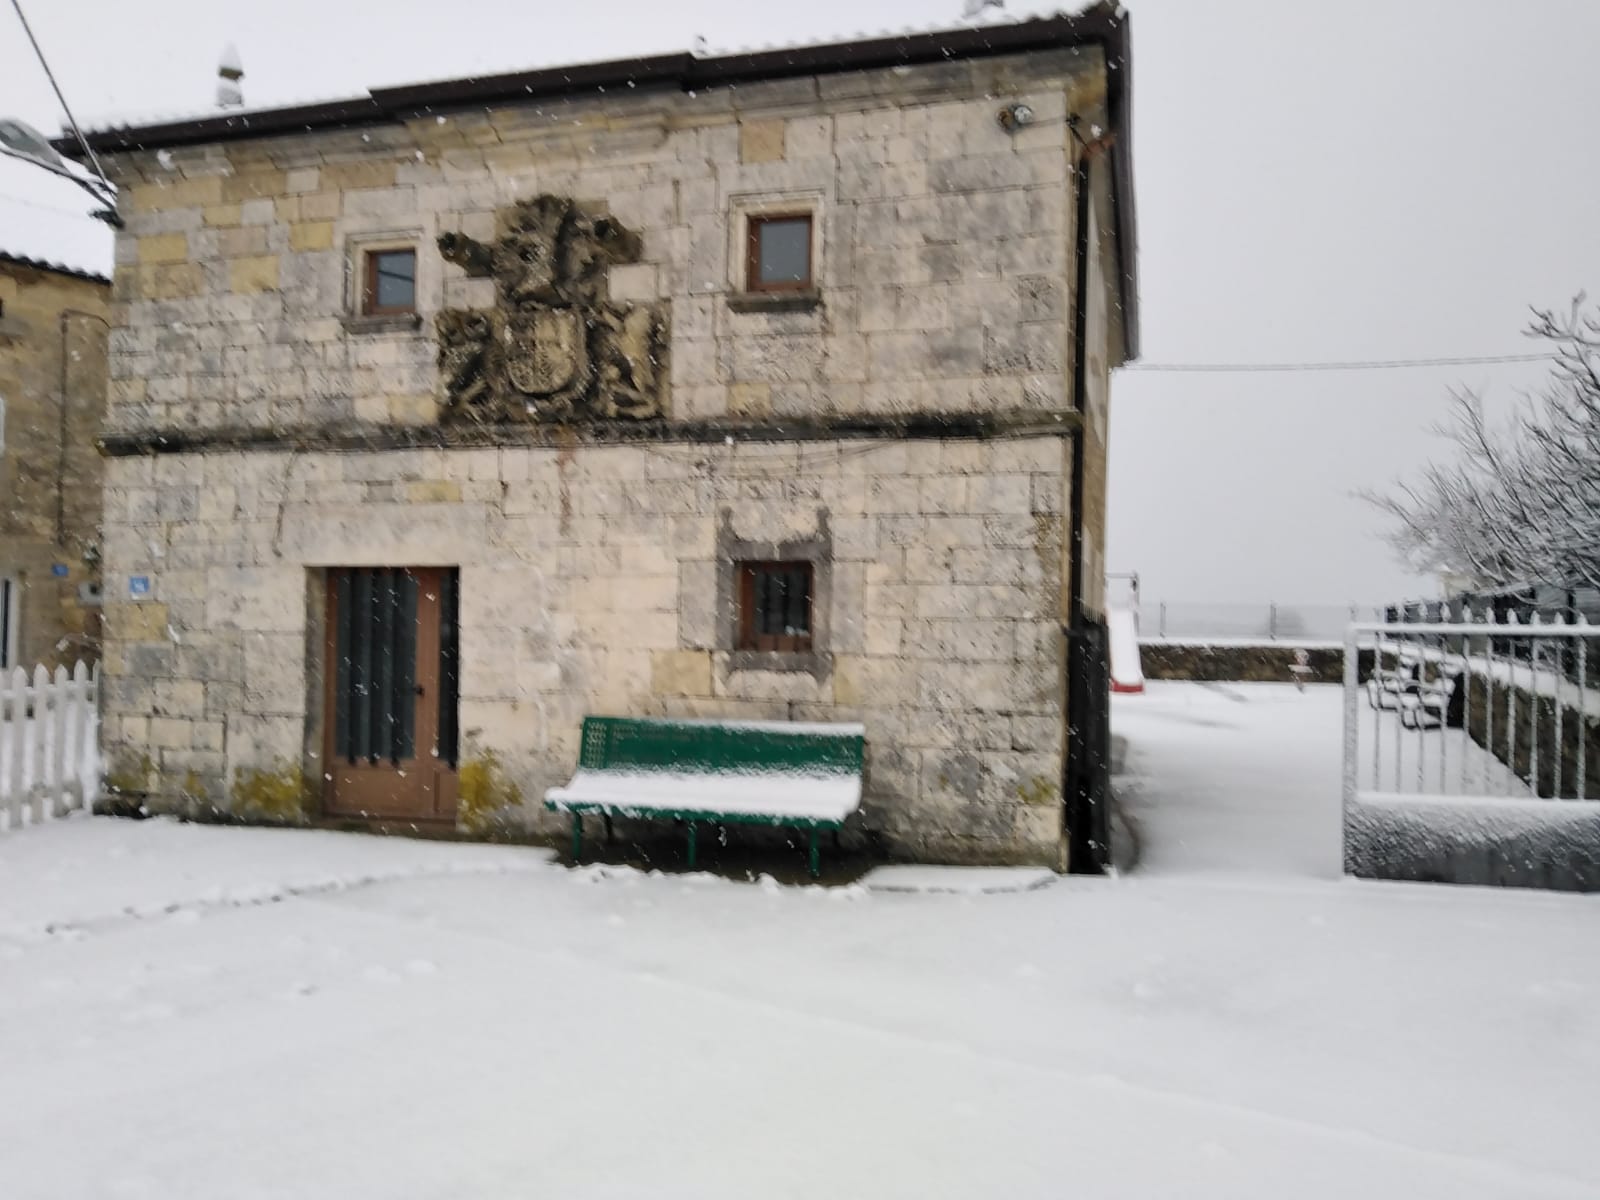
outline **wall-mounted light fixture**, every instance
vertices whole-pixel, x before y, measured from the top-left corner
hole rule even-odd
[[[1035,118],[1034,110],[1026,103],[1014,103],[1001,108],[996,117],[1001,128],[1009,133],[1032,124]]]

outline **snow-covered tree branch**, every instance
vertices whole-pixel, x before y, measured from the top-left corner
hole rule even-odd
[[[1479,396],[1461,391],[1453,395],[1450,419],[1439,429],[1452,443],[1456,454],[1450,462],[1429,464],[1416,479],[1400,483],[1393,492],[1367,496],[1394,521],[1390,540],[1410,567],[1419,571],[1447,570],[1467,574],[1488,586],[1540,583],[1565,587],[1600,586],[1600,308],[1586,308],[1581,294],[1567,311],[1536,310],[1528,335],[1550,345],[1553,359],[1551,379],[1502,426],[1486,419]]]

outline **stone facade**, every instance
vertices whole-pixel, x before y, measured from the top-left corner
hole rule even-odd
[[[105,414],[109,280],[0,253],[0,505],[0,579],[9,583],[11,629],[0,629],[0,647],[9,650],[10,665],[65,664],[97,658],[100,638],[98,606],[84,588],[97,588],[102,461],[95,444]]]
[[[702,90],[624,89],[278,136],[133,151],[102,144],[123,191],[127,232],[118,238],[106,504],[108,572],[154,579],[146,600],[109,587],[106,732],[122,781],[160,804],[228,807],[252,771],[322,772],[321,571],[338,566],[459,566],[461,752],[498,763],[525,801],[503,819],[537,831],[551,828],[537,798],[572,771],[585,712],[865,721],[868,791],[855,834],[904,857],[1063,864],[1064,620],[1068,614],[1072,440],[1085,427],[1085,563],[1101,562],[1107,373],[1125,355],[1106,184],[1096,184],[1086,326],[1074,331],[1074,174],[1083,149],[1075,128],[1106,125],[1108,69],[1096,45],[894,68],[840,71]],[[538,196],[568,197],[639,235],[639,254],[608,269],[606,302],[671,314],[660,417],[645,422],[484,425],[440,421],[447,397],[432,326],[440,311],[489,309],[496,291],[434,248],[441,233],[488,242],[505,207]],[[807,545],[819,571],[816,655],[806,670],[767,670],[734,650],[730,546]],[[748,218],[798,207],[813,215],[813,290],[779,300],[750,294],[743,276]],[[416,246],[417,319],[363,319],[354,298],[363,245]],[[1074,334],[1087,335],[1086,406],[1072,397]],[[1002,101],[1029,105],[1034,123],[1008,132],[995,117]]]

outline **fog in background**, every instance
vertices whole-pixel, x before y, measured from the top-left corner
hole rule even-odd
[[[1588,0],[1326,3],[1309,0],[1133,0],[1135,163],[1145,364],[1311,362],[1520,354],[1538,348],[1520,337],[1529,304],[1560,305],[1600,278],[1594,198],[1600,155],[1591,144],[1600,100],[1600,5]],[[1125,369],[1113,384],[1109,569],[1140,571],[1146,598],[1179,601],[1377,601],[1432,592],[1433,582],[1407,576],[1379,538],[1381,521],[1353,492],[1386,483],[1445,446],[1428,433],[1453,385],[1481,389],[1502,409],[1545,375],[1538,364],[1343,372],[1189,374]],[[369,86],[682,49],[703,35],[713,51],[955,23],[961,0],[814,0],[800,7],[706,0],[566,6],[491,0],[449,7],[430,0],[139,0],[23,0],[72,106],[89,123],[201,113],[212,105],[217,57],[228,40],[239,46],[251,106],[358,94]],[[110,271],[110,231],[84,218],[87,196],[24,165],[0,159],[0,249]],[[0,112],[54,133],[61,112],[8,6],[0,7]],[[1053,11],[1057,5],[1010,4],[1016,14]]]

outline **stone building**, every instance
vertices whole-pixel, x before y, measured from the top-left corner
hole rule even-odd
[[[1106,4],[1076,16],[723,57],[673,55],[373,91],[345,102],[100,131],[89,139],[121,188],[106,480],[106,734],[117,784],[164,806],[265,816],[547,830],[540,796],[572,773],[585,713],[865,721],[867,791],[853,836],[897,857],[1083,864],[1093,857],[1081,762],[1067,726],[1103,731],[1104,682],[1085,674],[1069,715],[1068,627],[1100,628],[1108,372],[1134,354],[1136,334],[1126,18]]]
[[[110,280],[94,274],[0,251],[0,668],[94,661],[99,649],[98,554],[102,465],[96,442],[105,414]]]

